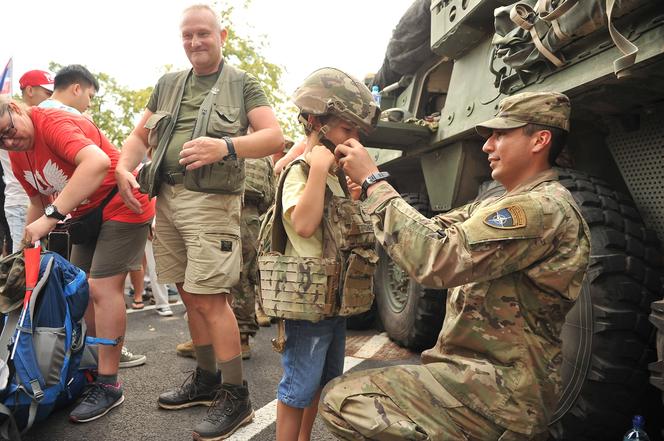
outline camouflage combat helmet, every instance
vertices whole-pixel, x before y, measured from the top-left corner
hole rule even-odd
[[[23,255],[23,251],[19,251],[0,259],[0,312],[6,314],[21,306],[25,292],[25,264]]]
[[[380,109],[373,99],[371,93],[365,85],[351,76],[340,70],[328,67],[319,69],[310,74],[296,91],[293,96],[293,101],[300,111],[300,118],[308,132],[311,130],[306,120],[306,115],[320,116],[329,115],[334,115],[357,126],[363,133],[370,133],[376,125],[380,114]]]

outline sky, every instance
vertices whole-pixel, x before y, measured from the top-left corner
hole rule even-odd
[[[29,69],[47,69],[50,60],[63,65],[76,63],[86,65],[90,70],[108,73],[122,85],[136,89],[154,85],[166,64],[173,65],[176,69],[190,67],[180,43],[179,24],[182,10],[187,6],[202,1],[166,0],[126,0],[104,1],[61,0],[57,2],[40,0],[5,0],[2,9],[3,20],[0,48],[0,71],[11,56],[14,61],[14,92],[18,93],[18,78]],[[387,44],[394,28],[412,0],[252,0],[248,12],[242,12],[243,0],[228,0],[238,11],[234,22],[235,30],[242,35],[264,34],[268,45],[264,51],[265,59],[285,67],[281,88],[290,95],[302,80],[315,69],[327,66],[337,67],[361,79],[368,73],[377,71],[382,64]]]

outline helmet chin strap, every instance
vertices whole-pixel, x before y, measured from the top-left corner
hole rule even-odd
[[[336,145],[331,141],[327,137],[327,133],[337,125],[328,123],[323,125],[317,130],[315,130],[313,124],[309,122],[307,118],[302,115],[299,115],[298,119],[304,126],[306,133],[313,133],[315,137],[313,145],[322,144],[332,152],[334,152]]]
[[[336,146],[333,142],[328,139],[326,135],[332,127],[330,124],[325,124],[317,131],[318,142],[323,145],[327,148],[334,153]]]
[[[329,122],[323,125],[317,130],[314,127],[304,115],[300,114],[298,118],[300,122],[304,125],[305,131],[308,134],[313,133],[315,137],[313,145],[322,144],[332,152],[336,149],[336,144],[327,138],[327,133],[338,125],[341,121],[341,119],[333,119]],[[350,121],[346,121],[353,124],[355,124]]]

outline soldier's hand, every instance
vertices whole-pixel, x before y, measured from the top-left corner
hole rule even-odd
[[[118,191],[124,203],[129,209],[138,214],[142,213],[142,207],[139,201],[134,197],[133,190],[139,188],[140,186],[137,182],[135,177],[132,172],[118,168],[115,171],[116,182],[118,187]]]
[[[333,153],[326,147],[322,145],[315,145],[309,154],[309,162],[311,166],[317,166],[324,167],[326,171],[331,169],[335,162],[335,157]]]
[[[218,162],[228,155],[228,149],[225,141],[221,139],[217,139],[208,137],[200,137],[184,143],[180,156],[179,164],[186,166],[186,170],[193,170],[212,163]]]
[[[345,142],[337,146],[335,150],[335,155],[339,163],[342,167],[346,175],[356,184],[361,185],[368,176],[373,173],[378,172],[378,168],[370,156],[368,152],[360,142],[354,139],[350,139]]]

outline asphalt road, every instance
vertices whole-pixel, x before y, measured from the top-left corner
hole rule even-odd
[[[82,424],[73,424],[67,420],[69,408],[56,412],[25,435],[23,439],[29,441],[72,441],[103,440],[114,441],[191,440],[192,428],[205,416],[206,408],[197,407],[176,411],[166,411],[158,408],[156,403],[157,395],[169,388],[180,384],[195,366],[195,360],[175,356],[175,345],[189,339],[186,323],[183,319],[184,309],[180,304],[173,307],[175,315],[167,318],[161,317],[150,307],[142,311],[129,313],[126,345],[133,352],[147,355],[148,361],[144,366],[120,370],[120,381],[124,383],[125,402],[105,416],[93,422]],[[251,399],[256,413],[255,420],[228,440],[244,440],[271,441],[275,439],[274,411],[277,385],[281,376],[280,355],[272,350],[270,340],[276,335],[276,325],[269,328],[262,328],[252,343],[252,357],[244,363],[245,375],[249,382]],[[374,331],[348,331],[346,366],[353,370],[375,368],[389,365],[418,363],[418,356],[394,345],[383,335],[379,335]],[[314,427],[313,440],[335,440],[318,419]]]

